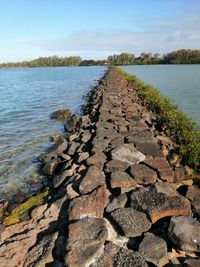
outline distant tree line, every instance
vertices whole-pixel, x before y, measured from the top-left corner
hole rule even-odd
[[[130,53],[125,53],[110,55],[107,59],[103,60],[82,60],[80,56],[62,57],[55,56],[47,57],[40,57],[36,59],[30,61],[26,61],[13,63],[1,63],[0,68],[17,67],[51,67],[74,66],[87,66],[110,65],[132,65],[136,64],[140,65],[153,64],[200,64],[200,50],[183,49],[181,50],[175,51],[162,55],[162,56],[158,53],[141,53],[140,57],[135,57],[135,55]]]

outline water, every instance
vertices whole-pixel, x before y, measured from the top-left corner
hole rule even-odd
[[[36,182],[44,177],[37,173],[38,167],[37,156],[44,152],[47,147],[50,146],[49,137],[55,134],[60,134],[63,129],[63,123],[55,120],[50,120],[49,116],[52,112],[61,108],[68,108],[75,112],[79,112],[81,107],[84,102],[82,98],[95,84],[97,79],[101,78],[107,68],[103,67],[65,67],[63,68],[46,68],[24,69],[0,69],[0,198],[7,193],[15,192],[19,189],[24,191],[30,182]]]
[[[181,111],[182,111],[190,116],[200,125],[200,65],[135,65],[133,66],[123,66],[122,68],[126,71],[136,76],[142,80],[148,83],[153,85],[159,89],[163,95],[167,96],[175,100],[175,101],[179,106]]]

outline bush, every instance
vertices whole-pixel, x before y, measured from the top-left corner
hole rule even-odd
[[[150,85],[146,84],[140,80],[136,77],[127,73],[120,69],[118,70],[127,80],[134,89],[137,90],[138,95],[143,104],[147,107],[149,111],[153,112],[156,118],[157,125],[158,131],[164,131],[166,135],[171,137],[174,142],[178,145],[178,152],[182,158],[182,162],[192,167],[197,171],[200,167],[200,129],[196,122],[188,116],[179,111],[178,107],[174,104],[173,100],[170,99],[161,95],[160,91]]]

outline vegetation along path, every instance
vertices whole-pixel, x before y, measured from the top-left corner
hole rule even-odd
[[[1,232],[0,254],[2,267],[13,266],[55,266],[62,267],[66,266],[77,267],[86,266],[90,267],[143,266],[200,266],[200,216],[200,192],[198,184],[199,175],[193,173],[191,168],[181,163],[179,155],[173,152],[182,146],[173,142],[179,140],[174,137],[170,138],[164,135],[164,130],[158,122],[155,114],[147,110],[148,101],[144,107],[144,92],[138,89],[145,86],[131,79],[116,68],[110,68],[97,87],[93,89],[88,98],[88,102],[84,109],[84,115],[80,118],[73,114],[66,124],[66,136],[54,138],[56,143],[50,152],[40,156],[44,172],[48,177],[51,184],[49,192],[43,192],[23,203],[2,219]],[[191,165],[198,169],[197,159],[199,155],[196,151],[197,156]]]

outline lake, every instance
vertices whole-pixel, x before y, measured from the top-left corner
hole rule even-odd
[[[158,89],[160,90],[162,94],[175,100],[175,101],[179,106],[181,111],[182,111],[190,116],[200,125],[200,65],[134,65],[132,66],[121,66],[125,71],[136,76],[147,83],[154,85]]]
[[[15,192],[19,189],[25,192],[28,190],[28,186],[31,181],[35,183],[44,178],[37,173],[38,165],[37,156],[44,152],[46,148],[51,145],[49,137],[55,134],[59,134],[63,132],[63,122],[52,120],[49,117],[52,112],[61,108],[68,108],[74,112],[80,112],[81,107],[84,103],[83,96],[87,94],[90,90],[104,74],[106,69],[105,67],[64,67],[61,68],[5,69],[0,69],[0,199],[7,193]]]

